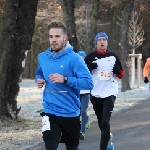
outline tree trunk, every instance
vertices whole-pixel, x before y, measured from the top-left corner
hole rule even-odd
[[[131,17],[132,8],[134,7],[134,0],[126,0],[128,1],[124,2],[122,14],[122,18],[121,33],[121,38],[122,54],[121,52],[122,64],[124,71],[125,69],[125,74],[123,79],[122,80],[122,87],[121,91],[123,92],[132,88],[130,88],[129,80],[130,82],[129,75],[129,69],[127,65],[128,59],[129,58],[128,51],[129,44],[128,41],[128,37],[129,25],[129,21]]]
[[[110,7],[108,10],[108,11],[110,15],[110,21],[111,23],[110,28],[108,33],[109,37],[110,41],[109,39],[108,48],[111,52],[112,51],[117,54],[118,57],[121,58],[121,48],[119,43],[121,42],[120,38],[121,39],[120,35],[121,36],[120,32],[117,31],[120,31],[120,26],[116,24],[116,18],[118,17],[118,13],[122,11],[118,9],[120,8],[118,8],[114,6],[115,7]]]
[[[100,0],[93,0],[93,2],[92,9],[90,15],[91,13],[90,18],[90,27],[88,35],[86,41],[86,52],[88,53],[92,51],[95,46],[94,39],[95,36],[97,32],[97,26],[98,18],[99,14],[98,11],[100,7]]]
[[[75,18],[74,14],[75,4],[74,0],[63,0],[63,7],[62,5],[64,16],[64,20],[66,27],[69,38],[69,40],[70,44],[74,47],[74,51],[77,52],[77,44],[76,29]]]
[[[25,55],[25,51],[30,49],[35,23],[35,18],[37,10],[37,6],[38,0],[13,0],[15,1],[9,0],[5,0],[4,3],[4,9],[3,7],[4,13],[3,19],[2,21],[3,23],[0,40],[1,45],[0,58],[0,112],[0,119],[4,114],[13,118],[17,118],[17,114],[18,114],[20,109],[17,108],[17,103],[16,98],[18,94],[19,90],[19,78],[23,71],[22,64],[23,59],[24,61]]]

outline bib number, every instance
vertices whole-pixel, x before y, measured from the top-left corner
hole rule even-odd
[[[43,116],[42,119],[42,132],[46,131],[47,130],[52,130],[50,128],[50,124],[49,117],[47,116]]]
[[[99,70],[98,73],[98,79],[101,80],[110,80],[111,79],[111,75],[110,72],[109,72],[105,70]]]

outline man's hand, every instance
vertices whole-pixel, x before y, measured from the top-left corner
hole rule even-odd
[[[144,80],[145,83],[148,83],[149,82],[148,77],[145,77]]]
[[[38,88],[42,88],[45,83],[45,80],[41,79],[37,79],[37,84]]]
[[[57,82],[60,83],[64,83],[64,76],[57,73],[53,74],[52,73],[49,77],[51,82],[55,82],[53,83]]]
[[[98,66],[96,62],[92,62],[94,63],[91,63],[88,67],[90,71],[90,73],[93,69],[97,69]]]

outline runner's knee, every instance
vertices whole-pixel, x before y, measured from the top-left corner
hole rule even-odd
[[[48,140],[48,139],[43,142],[45,142],[45,146],[46,150],[56,150],[58,146],[58,142],[57,142],[53,140]]]
[[[107,128],[109,128],[109,121],[104,119],[101,121],[101,123],[102,129]]]

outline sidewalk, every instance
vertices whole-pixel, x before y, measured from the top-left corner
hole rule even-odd
[[[112,131],[114,137],[113,140],[115,146],[115,150],[150,150],[150,141],[149,143],[150,135],[150,98],[147,98],[149,99],[140,102],[134,106],[127,109],[121,111],[115,115],[114,114],[111,118],[111,133]],[[100,138],[100,131],[98,127],[97,121],[93,121],[90,128],[86,131],[86,136],[84,141],[80,141],[80,150],[99,150]],[[25,150],[44,150],[44,143],[42,143],[32,148]],[[64,144],[59,144],[59,150],[65,150],[65,148]]]

